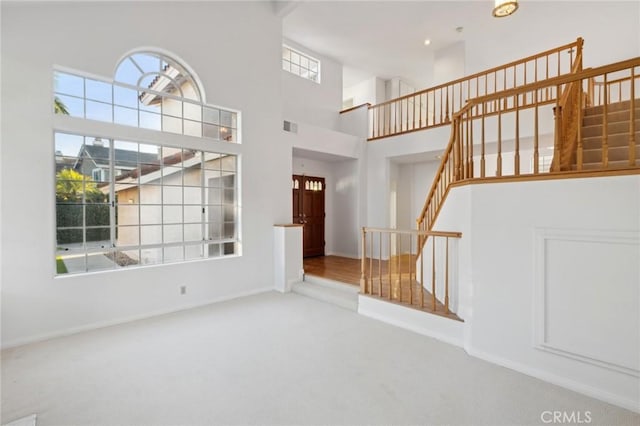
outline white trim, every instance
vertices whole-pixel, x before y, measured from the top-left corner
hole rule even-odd
[[[533,318],[533,346],[539,350],[573,359],[579,361],[625,374],[635,377],[640,377],[640,370],[575,352],[555,346],[547,342],[545,330],[546,330],[546,241],[550,240],[559,241],[589,242],[632,245],[640,245],[640,233],[636,231],[607,231],[576,229],[534,228],[534,235],[535,248],[534,253]]]
[[[458,347],[464,348],[464,335],[465,323],[451,319],[445,318],[414,309],[405,307],[372,297],[360,294],[358,298],[358,313],[364,316],[384,322]]]
[[[174,308],[156,310],[147,313],[123,318],[92,323],[48,333],[12,340],[2,344],[2,350],[39,342],[56,338],[68,336],[84,332],[127,323],[169,314],[227,301],[254,295],[273,291],[273,286],[267,286],[230,295],[213,298],[203,302],[201,301],[184,305]]]
[[[635,412],[640,413],[640,401],[638,401],[618,395],[568,379],[564,377],[535,368],[529,366],[518,362],[513,361],[475,349],[470,345],[466,350],[469,355],[483,360],[547,382],[562,387],[615,405]]]

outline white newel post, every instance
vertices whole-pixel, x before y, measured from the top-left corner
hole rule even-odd
[[[296,224],[285,224],[283,225],[274,225],[274,286],[276,290],[284,293],[290,292],[293,283],[302,281],[304,272],[303,267],[303,252],[302,225]]]

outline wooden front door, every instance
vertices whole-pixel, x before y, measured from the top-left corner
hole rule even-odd
[[[303,224],[303,257],[320,256],[324,256],[324,251],[325,241],[324,237],[325,221],[325,178],[297,175],[293,175],[293,219],[293,223],[298,223]]]

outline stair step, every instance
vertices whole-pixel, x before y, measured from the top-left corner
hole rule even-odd
[[[630,116],[630,110],[628,109],[626,110],[617,111],[613,112],[609,111],[607,115],[607,121],[611,123],[623,121],[629,122]],[[591,114],[587,115],[586,112],[589,109],[585,109],[585,113],[583,116],[583,126],[600,125],[603,123],[603,116],[602,112],[595,114]],[[636,107],[634,114],[635,114],[635,117],[640,117],[640,107]]]
[[[608,122],[607,128],[609,134],[624,133],[629,133],[630,122],[627,118],[627,120],[615,122]],[[582,137],[602,136],[603,126],[601,121],[600,123],[591,125],[583,125],[582,130]],[[634,121],[636,131],[640,132],[640,114]]]
[[[628,163],[629,154],[629,150],[628,146],[622,146],[620,147],[609,147],[607,151],[608,153],[608,158],[609,162],[623,161]],[[602,151],[601,147],[596,149],[583,150],[583,164],[593,163],[602,164]],[[640,144],[636,146],[636,157],[640,155]]]
[[[359,287],[322,278],[308,275],[305,275],[305,280],[301,283],[297,283],[293,284],[292,291],[299,294],[322,301],[333,304],[337,306],[357,312],[358,308],[358,301]]]
[[[629,145],[630,134],[628,133],[609,134],[607,138],[607,143],[609,147],[628,147]],[[602,136],[593,136],[589,137],[583,137],[583,149],[587,150],[590,149],[601,149],[602,145]],[[640,130],[635,133],[635,142],[636,144],[640,143]]]
[[[629,168],[635,166],[629,166],[629,163],[627,159],[619,161],[609,161],[606,170],[623,169]],[[601,170],[603,169],[601,161],[594,163],[583,163],[582,170]],[[577,170],[577,165],[573,165],[571,168],[573,171]],[[636,167],[640,166],[640,159],[636,161]]]
[[[607,112],[615,112],[625,110],[629,111],[630,107],[630,101],[619,102],[609,103],[607,106]],[[585,116],[598,114],[602,114],[604,110],[604,105],[599,105],[601,106],[589,107],[584,109],[584,114]],[[636,99],[634,105],[637,109],[637,105],[640,104],[640,101]]]

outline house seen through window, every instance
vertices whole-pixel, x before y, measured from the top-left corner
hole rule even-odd
[[[113,138],[108,135],[88,135],[83,132],[55,131],[56,269],[58,275],[125,268],[239,254],[239,235],[238,156],[232,153],[190,148],[187,140],[183,146],[169,146],[164,143],[161,131],[238,143],[239,113],[201,103],[201,90],[182,66],[156,54],[135,54],[123,61],[116,72],[116,79],[125,83],[107,83],[68,73],[55,72],[55,99],[70,116],[149,128],[148,123],[159,123],[157,142]],[[136,119],[128,122],[117,119],[123,111]]]

